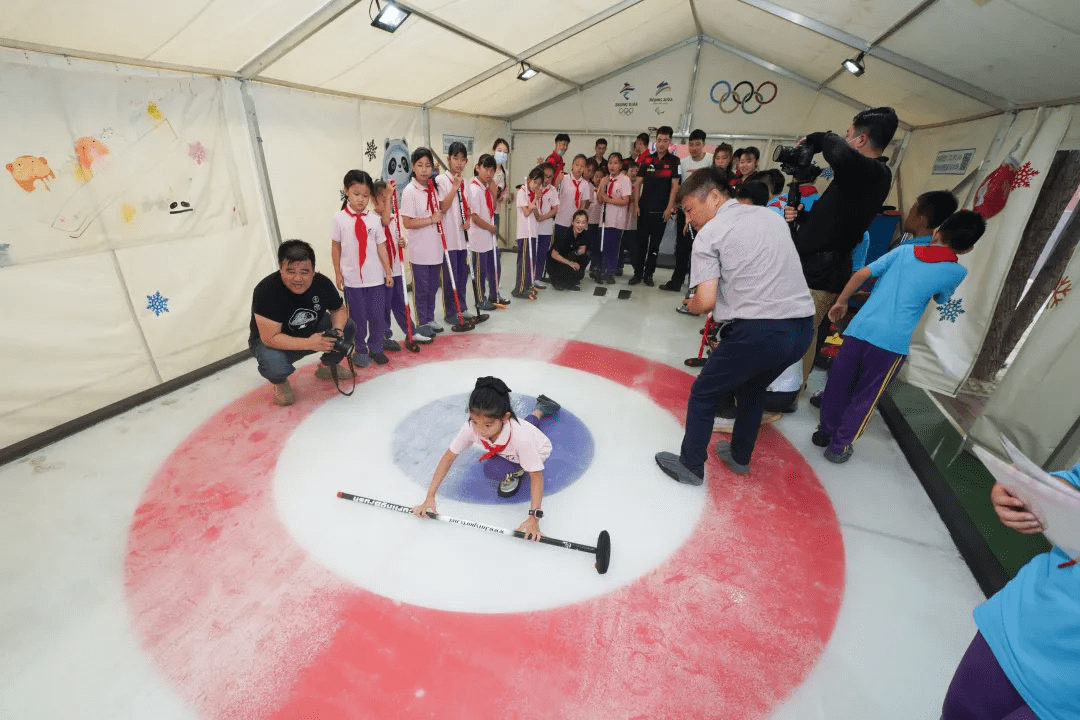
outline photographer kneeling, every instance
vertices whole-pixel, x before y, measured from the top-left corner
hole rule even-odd
[[[893,178],[882,153],[892,139],[898,125],[897,115],[890,106],[865,110],[856,115],[844,139],[831,132],[812,133],[798,142],[820,153],[834,170],[834,179],[809,212],[789,206],[785,208],[785,220],[793,223],[794,240],[815,306],[814,327],[816,331],[852,274],[851,254],[888,196]],[[812,369],[817,350],[813,341],[803,360],[803,388]]]
[[[315,273],[315,256],[311,245],[300,240],[287,240],[278,247],[279,270],[270,274],[256,285],[253,294],[249,342],[251,352],[258,362],[258,372],[274,385],[274,403],[284,406],[294,403],[294,395],[287,379],[295,371],[294,362],[314,352],[324,353],[315,375],[321,379],[349,378],[354,375],[349,368],[339,365],[353,345],[356,328],[332,281],[320,273]]]

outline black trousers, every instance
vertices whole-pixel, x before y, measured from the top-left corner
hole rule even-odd
[[[587,271],[590,261],[588,254],[572,256],[572,260],[580,265],[580,269],[576,270],[549,257],[547,268],[552,284],[562,287],[571,287],[580,283]]]
[[[656,267],[658,252],[666,227],[666,223],[662,213],[649,213],[640,215],[638,220],[637,245],[633,264],[635,276],[643,278],[652,278]]]
[[[686,224],[686,219],[684,214],[680,209],[675,216],[677,236],[676,234],[675,264],[670,283],[681,287],[689,272],[692,251],[693,239],[689,232],[684,232],[683,228]]]

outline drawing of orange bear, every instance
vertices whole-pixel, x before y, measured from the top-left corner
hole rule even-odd
[[[101,141],[93,137],[85,137],[80,139],[76,142],[75,149],[80,168],[76,170],[76,175],[79,180],[84,182],[93,176],[91,169],[94,162],[99,158],[110,153],[109,151]]]
[[[6,167],[20,187],[29,193],[34,191],[36,181],[41,180],[46,190],[51,190],[48,180],[56,177],[53,171],[49,168],[46,158],[26,155],[16,158],[13,163],[8,163]]]

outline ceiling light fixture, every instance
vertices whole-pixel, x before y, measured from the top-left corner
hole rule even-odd
[[[526,81],[537,75],[538,71],[533,68],[527,62],[521,61],[521,72],[517,75],[517,79],[524,81]]]
[[[863,75],[865,71],[865,66],[863,62],[865,56],[865,52],[860,52],[856,58],[844,60],[842,64],[843,68],[857,77]]]
[[[411,15],[410,11],[404,9],[392,0],[387,0],[385,7],[380,5],[378,0],[373,0],[374,4],[378,11],[371,23],[372,26],[391,33],[395,32],[407,18]],[[369,18],[370,16],[370,6],[369,8]]]

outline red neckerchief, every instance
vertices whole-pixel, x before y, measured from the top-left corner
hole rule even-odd
[[[929,263],[948,262],[958,262],[958,256],[952,249],[946,246],[936,245],[914,246],[914,253],[915,257],[923,262]]]
[[[366,260],[367,244],[367,237],[368,239],[366,224],[364,221],[364,215],[366,215],[366,211],[359,213],[353,213],[347,204],[344,209],[348,215],[355,218],[355,225],[354,230],[356,238],[358,242],[358,264],[362,274],[362,268]]]
[[[492,444],[480,437],[480,442],[487,452],[479,458],[478,462],[486,460],[496,456],[507,448],[512,437],[512,426],[508,426],[508,435],[506,443],[499,445]]]
[[[580,204],[580,186],[581,180],[575,180],[572,176],[570,179],[574,185],[575,191],[575,210],[579,208]]]
[[[615,197],[612,193],[613,187],[621,175],[612,176],[605,190],[605,195],[606,193],[609,197]]]
[[[486,203],[490,217],[494,218],[494,202],[489,187],[483,185],[479,180],[474,178],[473,183],[483,188],[484,190]]]
[[[439,206],[437,195],[436,184],[433,178],[428,180],[427,195],[429,210],[433,213],[437,211]]]

